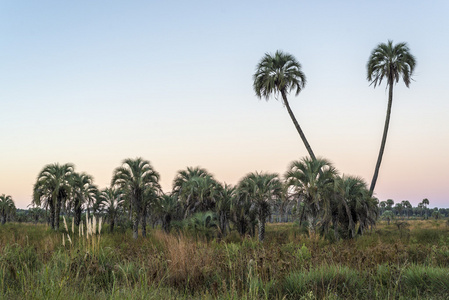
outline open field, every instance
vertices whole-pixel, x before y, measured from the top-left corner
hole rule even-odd
[[[265,243],[260,243],[254,238],[241,238],[234,231],[222,241],[189,232],[166,234],[158,229],[150,230],[147,237],[133,240],[131,231],[109,234],[105,227],[101,236],[94,236],[95,243],[78,236],[77,228],[71,235],[72,244],[65,239],[65,247],[62,243],[63,231],[55,232],[42,225],[20,224],[7,224],[0,227],[0,299],[192,299],[363,299],[447,299],[449,294],[449,228],[446,220],[409,220],[407,226],[399,228],[392,221],[391,225],[381,222],[372,231],[354,239],[335,242],[320,238],[311,239],[292,223],[284,224],[268,224]]]

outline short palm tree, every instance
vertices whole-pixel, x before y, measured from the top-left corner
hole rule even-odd
[[[102,211],[106,212],[106,216],[109,221],[110,227],[110,232],[113,232],[116,220],[123,206],[124,201],[122,198],[122,193],[120,190],[113,188],[105,188],[100,192],[99,197],[101,204],[100,206]]]
[[[0,194],[0,211],[1,223],[2,225],[6,223],[8,217],[9,217],[15,214],[16,208],[14,202],[11,196],[9,195],[2,194],[1,196]]]
[[[184,204],[184,218],[187,218],[188,216],[198,212],[204,212],[213,209],[215,205],[215,201],[218,196],[218,192],[219,184],[207,170],[199,167],[194,168],[188,167],[187,170],[182,170],[178,172],[173,183],[173,195],[177,196],[179,200]]]
[[[74,170],[74,166],[71,164],[67,164],[61,165],[56,163],[45,166],[39,174],[33,190],[33,203],[40,206],[43,203],[47,203],[50,208],[50,220],[52,229],[59,230],[59,216],[63,202],[69,197],[71,190],[71,180]]]
[[[333,193],[333,183],[337,172],[330,162],[322,158],[318,158],[314,160],[306,157],[302,159],[291,163],[285,175],[287,185],[297,197],[301,198],[304,204],[304,209],[309,225],[309,230],[312,235],[316,234],[316,229],[320,226],[319,221],[327,220],[331,213],[331,204],[330,200]]]
[[[169,233],[171,229],[171,223],[174,218],[179,214],[180,208],[180,203],[176,195],[161,194],[157,199],[154,204],[154,208],[155,212],[159,219],[162,223],[162,229],[167,233]]]
[[[96,201],[96,197],[98,193],[98,189],[93,183],[93,177],[84,173],[76,173],[75,171],[72,175],[71,182],[72,187],[71,194],[71,199],[70,204],[74,211],[74,217],[75,225],[78,227],[81,221],[82,207],[85,204],[87,209]]]
[[[138,234],[138,227],[142,216],[143,206],[145,203],[145,195],[149,190],[160,189],[158,181],[160,177],[159,173],[155,171],[149,161],[139,158],[134,159],[125,159],[122,166],[119,167],[114,170],[111,186],[122,190],[124,194],[130,201],[132,213],[133,231],[133,238],[137,240]]]
[[[235,194],[236,188],[227,184],[223,185],[225,186],[220,186],[218,195],[215,206],[215,211],[217,215],[219,228],[219,237],[226,236],[229,225],[229,221],[231,212],[231,207]]]
[[[409,87],[412,79],[411,79],[416,63],[414,56],[410,52],[406,43],[399,43],[393,46],[393,42],[390,40],[386,43],[381,43],[372,51],[367,64],[367,80],[375,87],[385,80],[389,91],[387,112],[382,139],[374,174],[372,180],[370,187],[370,192],[373,193],[377,180],[386,142],[390,119],[393,96],[393,86],[402,78],[406,86]]]
[[[274,55],[266,54],[257,65],[256,72],[253,76],[254,82],[253,87],[257,97],[262,98],[269,99],[272,94],[276,97],[280,94],[290,116],[311,158],[315,160],[316,158],[313,151],[306,138],[290,107],[287,97],[287,94],[291,91],[295,90],[296,96],[303,89],[306,83],[306,78],[303,72],[302,72],[300,63],[291,55],[278,50]]]
[[[254,173],[250,173],[243,178],[238,184],[239,194],[246,194],[254,206],[257,215],[259,228],[258,235],[259,241],[263,241],[265,236],[265,223],[270,214],[271,203],[281,197],[282,191],[282,184],[277,174],[271,173],[260,173],[256,172]]]

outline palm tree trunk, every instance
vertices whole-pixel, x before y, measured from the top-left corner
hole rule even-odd
[[[293,113],[289,105],[286,95],[284,91],[282,91],[281,94],[288,112],[303,142],[312,160],[316,160],[316,158],[313,152],[311,147],[308,142],[302,130]]]
[[[259,217],[258,232],[258,238],[260,242],[263,242],[265,233],[265,221],[263,217]]]
[[[81,221],[81,212],[82,214],[81,204],[78,198],[75,202],[75,214],[74,219],[76,227],[77,225],[78,227]]]
[[[58,196],[55,208],[55,214],[54,218],[55,218],[54,224],[54,228],[57,232],[59,229],[59,217],[61,209],[62,202],[60,198]]]
[[[138,238],[138,233],[139,219],[139,213],[135,211],[132,213],[133,231],[133,238],[136,239]]]
[[[147,209],[145,206],[143,209],[141,224],[142,222],[142,236],[145,237],[146,237],[146,229],[147,213]]]
[[[54,204],[53,199],[51,199],[49,200],[50,212],[50,224],[52,229],[55,229],[55,202]]]
[[[389,126],[391,111],[392,104],[393,90],[393,85],[394,83],[392,79],[389,79],[389,95],[387,111],[382,140],[380,149],[374,173],[370,188],[370,192],[372,196],[376,184],[380,167],[384,151]]]

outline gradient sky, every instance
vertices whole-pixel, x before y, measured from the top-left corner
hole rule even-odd
[[[369,184],[372,177],[382,135],[387,102],[385,84],[375,89],[366,81],[366,63],[372,49],[383,41],[407,42],[417,61],[414,78],[409,89],[401,82],[395,86],[390,129],[375,194],[379,199],[408,200],[415,206],[424,198],[429,198],[430,206],[449,207],[449,62],[443,58],[449,53],[449,1],[443,1],[84,1],[29,1],[1,0],[0,8],[0,194],[10,194],[20,209],[31,203],[32,187],[38,174],[46,164],[72,162],[79,172],[91,173],[100,189],[108,186],[114,169],[126,158],[142,157],[148,160],[161,175],[161,183],[165,191],[169,191],[176,172],[189,166],[201,166],[209,170],[219,181],[234,184],[249,171],[268,171],[283,174],[290,162],[306,156],[307,152],[281,102],[258,100],[252,88],[252,78],[256,65],[265,53],[273,53],[279,49],[294,55],[301,64],[307,79],[307,86],[297,97],[289,95],[291,106],[316,155],[329,159],[342,174],[362,176]]]

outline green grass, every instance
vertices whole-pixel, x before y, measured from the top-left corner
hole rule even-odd
[[[434,299],[444,299],[449,292],[449,228],[435,223],[410,220],[407,235],[401,234],[396,226],[382,223],[370,232],[353,240],[330,241],[318,238],[311,239],[292,223],[279,225],[269,223],[264,244],[247,237],[243,238],[233,232],[223,240],[207,239],[195,234],[166,234],[160,230],[150,230],[147,237],[133,240],[130,230],[109,234],[105,228],[99,243],[93,247],[75,234],[71,234],[73,245],[62,245],[63,229],[56,233],[43,225],[9,224],[0,227],[0,299],[204,299]]]

